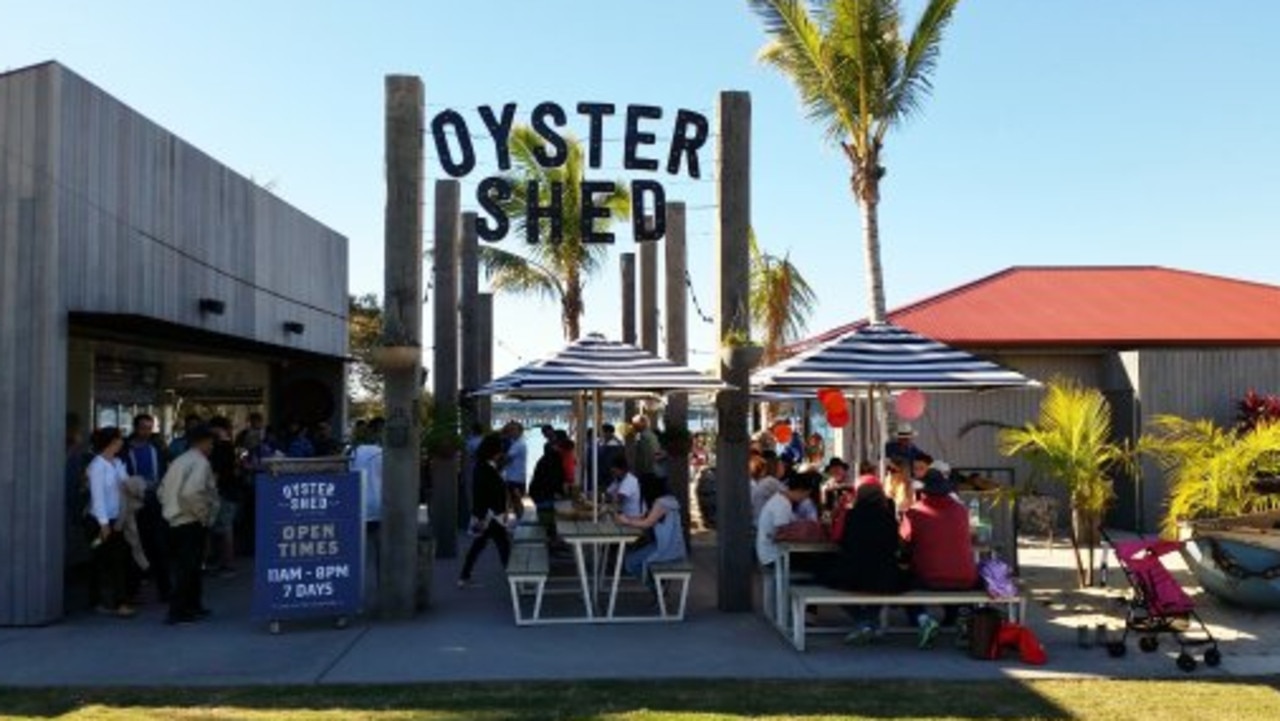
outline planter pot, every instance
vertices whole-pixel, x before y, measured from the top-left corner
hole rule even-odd
[[[1033,495],[1019,497],[1017,505],[1018,527],[1020,533],[1050,537],[1058,527],[1060,514],[1060,503],[1058,499],[1051,496]]]
[[[371,360],[374,366],[383,370],[392,370],[416,367],[421,364],[421,348],[416,346],[381,346],[371,349]]]
[[[756,345],[745,345],[743,346],[733,346],[721,348],[720,357],[723,364],[732,369],[751,369],[758,365],[763,357],[764,347]]]

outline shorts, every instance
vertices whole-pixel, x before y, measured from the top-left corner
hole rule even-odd
[[[215,533],[226,533],[232,530],[234,525],[237,513],[237,505],[234,501],[221,500],[219,505],[218,512],[211,530]]]

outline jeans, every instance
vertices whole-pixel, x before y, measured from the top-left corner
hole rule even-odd
[[[125,603],[127,595],[126,587],[129,559],[129,550],[126,542],[120,532],[112,530],[108,536],[97,545],[93,552],[94,564],[96,569],[98,598],[101,606],[114,610]]]
[[[656,552],[657,548],[656,544],[652,544],[647,545],[626,554],[623,560],[623,565],[625,572],[629,575],[645,580],[643,573],[646,563]]]
[[[491,519],[482,534],[475,538],[467,554],[461,574],[460,579],[464,581],[470,580],[475,563],[489,541],[492,540],[497,547],[503,567],[505,568],[509,559],[511,547],[511,541],[506,527],[496,519]]]
[[[203,610],[202,595],[203,580],[202,564],[207,532],[204,526],[197,522],[192,522],[169,528],[169,543],[173,558],[175,584],[170,599],[170,617],[175,618],[191,617]]]

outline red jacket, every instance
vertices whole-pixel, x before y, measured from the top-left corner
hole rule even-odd
[[[923,495],[904,515],[900,524],[900,536],[910,549],[912,581],[919,587],[940,590],[966,590],[976,587],[978,579],[973,553],[967,509],[950,496]]]

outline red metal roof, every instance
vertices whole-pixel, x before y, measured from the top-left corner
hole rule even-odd
[[[1121,347],[1158,346],[1280,346],[1280,287],[1161,267],[1014,267],[890,312],[889,321],[944,343],[970,347],[1023,347],[1084,346]],[[866,321],[859,320],[798,343],[796,351],[856,328]]]

